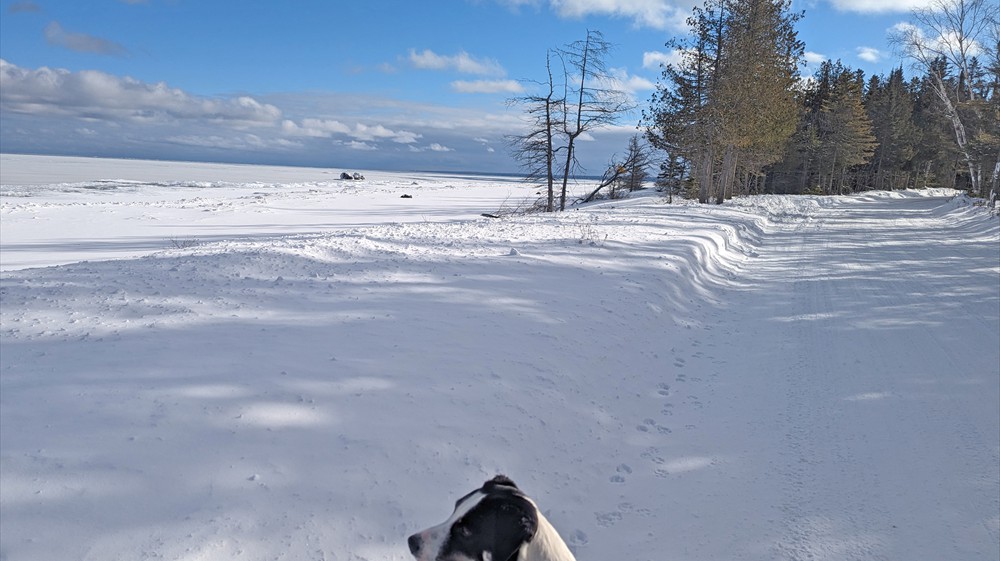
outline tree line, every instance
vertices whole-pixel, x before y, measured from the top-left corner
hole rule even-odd
[[[643,121],[649,141],[668,155],[660,170],[660,180],[670,188],[691,190],[702,202],[719,202],[733,195],[765,192],[839,194],[872,189],[956,187],[980,196],[997,189],[1000,178],[1000,28],[997,5],[988,0],[937,0],[934,6],[913,12],[915,23],[901,28],[891,39],[901,53],[913,62],[920,75],[907,80],[901,67],[885,75],[868,76],[837,61],[825,61],[811,78],[798,76],[804,49],[793,27],[802,14],[791,13],[786,0],[709,0],[689,18],[690,37],[670,45],[682,52],[680,63],[668,65]]]
[[[912,63],[917,75],[907,80],[901,66],[886,75],[869,76],[838,61],[824,61],[813,76],[800,76],[805,45],[798,39],[794,24],[804,15],[790,11],[790,0],[708,0],[691,13],[688,36],[666,43],[679,54],[679,61],[664,66],[661,79],[639,124],[646,141],[662,155],[657,182],[669,192],[685,193],[703,202],[719,202],[736,195],[759,193],[841,194],[871,189],[955,187],[985,198],[991,190],[1000,192],[1000,5],[993,0],[933,0],[933,6],[913,11],[911,24],[900,27],[890,39],[901,55]],[[533,119],[530,132],[514,139],[515,155],[532,177],[548,184],[548,210],[565,208],[566,182],[574,168],[573,140],[590,129],[615,122],[629,106],[623,93],[612,89],[603,63],[610,46],[598,32],[588,32],[586,40],[547,57],[547,94],[518,99]],[[632,140],[625,160],[612,163],[596,191],[619,184],[624,177],[631,186],[650,156]],[[562,72],[553,72],[553,58],[557,58]]]

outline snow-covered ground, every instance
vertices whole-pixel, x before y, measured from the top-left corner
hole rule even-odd
[[[872,193],[844,198],[755,196],[718,206],[668,205],[651,195],[561,213],[490,219],[478,215],[529,198],[535,190],[503,178],[368,173],[363,183],[334,180],[340,171],[5,156],[0,157],[0,343],[0,558],[4,561],[173,559],[407,560],[406,535],[445,519],[454,500],[500,471],[509,475],[538,502],[580,560],[997,560],[1000,544],[1000,220],[946,192]]]

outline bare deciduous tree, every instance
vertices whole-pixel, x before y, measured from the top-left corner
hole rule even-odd
[[[562,149],[556,145],[556,137],[563,130],[565,99],[556,95],[556,85],[552,69],[552,51],[548,51],[546,57],[547,82],[541,84],[545,91],[543,95],[531,95],[510,100],[509,104],[520,104],[525,106],[525,110],[531,122],[526,134],[514,136],[509,139],[513,156],[522,166],[529,181],[540,181],[547,187],[546,212],[554,211],[555,185],[554,163],[557,153]]]
[[[608,86],[612,82],[606,63],[606,59],[612,48],[611,43],[607,42],[599,31],[588,30],[586,38],[571,44],[562,51],[570,68],[576,71],[577,86],[571,91],[573,105],[568,105],[564,133],[567,140],[560,198],[560,210],[565,210],[567,186],[569,178],[576,163],[575,154],[575,142],[583,134],[600,127],[614,124],[624,114],[633,110],[634,106],[623,91]],[[571,95],[566,95],[567,104]]]
[[[568,183],[577,165],[575,143],[581,136],[598,128],[613,124],[633,107],[629,97],[616,87],[604,61],[612,47],[598,31],[588,31],[586,38],[558,51],[548,51],[546,59],[547,81],[539,83],[544,93],[512,99],[509,103],[524,106],[530,122],[527,133],[509,138],[512,156],[522,165],[528,179],[543,182],[547,188],[546,210],[550,212],[556,209],[556,187],[559,183],[558,209],[565,211]],[[553,54],[557,55],[562,71],[561,76],[553,68]]]
[[[903,26],[890,36],[890,42],[905,56],[913,60],[915,66],[924,72],[931,78],[936,96],[941,100],[946,115],[954,131],[957,145],[968,170],[972,192],[983,193],[982,161],[974,156],[968,143],[973,135],[967,128],[968,119],[963,117],[963,109],[967,109],[974,121],[982,121],[981,106],[977,103],[970,68],[977,53],[990,54],[1000,36],[1000,5],[994,0],[934,0],[927,7],[914,9],[911,14],[915,24]],[[957,80],[950,79],[949,74],[953,69],[957,74]]]
[[[593,190],[588,194],[580,199],[581,202],[589,202],[595,199],[600,192],[606,188],[609,190],[609,198],[617,198],[616,193],[634,191],[641,188],[642,183],[648,175],[647,169],[651,164],[651,157],[648,145],[641,142],[638,135],[634,135],[630,140],[628,149],[624,160],[620,161],[613,160],[604,174],[597,188]]]

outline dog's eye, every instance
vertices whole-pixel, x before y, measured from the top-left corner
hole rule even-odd
[[[453,532],[458,536],[465,538],[471,537],[472,533],[471,529],[466,526],[462,520],[458,520],[453,527]]]

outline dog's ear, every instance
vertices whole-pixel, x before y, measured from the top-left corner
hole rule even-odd
[[[500,485],[510,487],[517,489],[517,485],[508,477],[501,474],[496,476],[492,479],[486,482],[483,487],[486,492],[493,486]]]
[[[536,533],[538,524],[537,511],[533,505],[523,497],[515,495],[498,499],[499,503],[495,509],[491,509],[492,514],[490,522],[492,527],[493,540],[489,549],[493,561],[507,561],[513,557],[524,544],[532,540]]]

